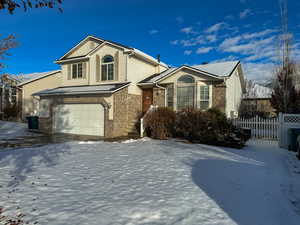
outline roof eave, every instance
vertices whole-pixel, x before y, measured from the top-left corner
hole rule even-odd
[[[90,57],[86,55],[85,56],[74,58],[69,59],[59,60],[54,61],[54,63],[59,64],[65,63],[66,62],[70,62],[84,60],[89,60]]]
[[[45,78],[51,75],[53,75],[57,73],[60,73],[61,71],[62,70],[57,70],[49,73],[36,78],[31,79],[27,81],[25,81],[16,85],[18,86],[16,87],[20,87],[32,82]]]
[[[128,83],[114,90],[110,91],[89,91],[66,93],[52,93],[46,94],[40,93],[39,95],[39,92],[37,93],[32,94],[32,96],[52,96],[69,95],[75,95],[92,94],[112,94],[124,88],[128,87],[131,83],[131,82]]]

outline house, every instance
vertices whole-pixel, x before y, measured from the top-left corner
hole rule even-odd
[[[127,135],[135,130],[135,124],[142,112],[146,112],[151,105],[166,106],[178,110],[187,107],[194,107],[205,110],[211,107],[216,107],[223,111],[228,117],[237,115],[242,95],[245,91],[243,71],[239,61],[208,64],[192,66],[184,65],[174,68],[169,67],[158,59],[152,57],[137,49],[111,41],[91,36],[88,36],[55,62],[61,66],[61,82],[59,87],[35,92],[32,96],[39,97],[39,114],[40,130],[49,133],[66,133],[99,136],[107,138]]]
[[[259,84],[255,83],[251,81],[246,81],[246,92],[243,96],[241,105],[240,110],[240,114],[247,117],[250,116],[254,116],[258,115],[265,116],[274,116],[275,114],[275,110],[272,106],[271,103],[272,89]]]
[[[19,80],[10,75],[6,74],[5,74],[0,77],[0,117],[2,120],[3,114],[3,110],[4,112],[5,108],[11,105],[16,105],[18,102],[18,96],[17,85],[19,82]]]
[[[33,115],[38,115],[39,109],[39,97],[37,96],[33,96],[34,93],[40,91],[47,89],[55,88],[61,86],[62,75],[60,70],[57,70],[53,71],[45,72],[41,73],[23,74],[18,76],[23,81],[17,85],[19,89],[20,103],[22,110],[22,114],[21,116],[23,120],[24,120],[26,116]]]

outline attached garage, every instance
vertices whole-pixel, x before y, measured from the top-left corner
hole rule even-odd
[[[59,104],[54,107],[53,112],[53,129],[54,133],[63,133],[81,135],[104,136],[104,107],[100,104]]]
[[[39,124],[39,128],[41,132],[49,134],[62,133],[78,135],[96,136],[106,138],[111,138],[125,136],[134,128],[133,122],[137,114],[140,110],[141,102],[141,97],[133,95],[129,96],[128,91],[129,82],[124,83],[109,84],[80,86],[70,86],[44,90],[32,95],[40,97]],[[127,106],[130,99],[132,106],[129,114],[129,110]]]

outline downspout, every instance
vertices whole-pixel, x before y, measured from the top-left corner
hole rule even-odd
[[[166,99],[167,92],[167,88],[161,86],[156,83],[155,82],[155,86],[158,88],[159,88],[163,89],[165,94],[164,95],[165,103],[165,107],[167,107],[167,97]]]

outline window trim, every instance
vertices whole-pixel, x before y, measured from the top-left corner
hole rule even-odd
[[[86,62],[80,62],[76,63],[72,63],[71,70],[71,78],[72,80],[79,79],[84,79],[84,73],[83,75],[84,70],[83,72],[84,65],[82,65]],[[76,67],[76,73],[74,77],[74,74],[74,67]],[[81,65],[81,70],[79,70],[79,65]],[[79,77],[79,71],[81,71],[81,75]]]
[[[113,56],[111,55],[106,55],[102,57],[101,64],[101,81],[114,81],[115,79],[115,60]],[[112,79],[108,79],[109,77],[109,67],[112,66],[111,69],[112,67]],[[104,62],[105,57],[111,57],[112,59],[112,61],[108,62]],[[103,72],[103,68],[105,68],[104,70]],[[105,74],[102,73],[105,72]]]
[[[211,108],[211,89],[209,84],[202,84],[198,86],[199,88],[199,98],[197,102],[199,102],[199,104],[198,108],[201,110],[206,110],[210,108]],[[207,99],[205,98],[206,96],[203,97],[201,93],[201,87],[207,87],[208,95],[207,94]],[[208,103],[208,108],[204,109],[203,109],[200,107],[201,103],[204,103],[202,102]]]
[[[189,107],[195,108],[197,105],[197,95],[196,93],[197,89],[196,87],[197,83],[194,77],[193,76],[188,74],[183,74],[185,75],[181,75],[176,81],[176,110],[180,110],[185,109],[178,106],[179,100],[178,102],[179,95],[179,91],[178,93],[179,88],[188,88],[192,87],[193,88],[193,92],[191,96],[193,96],[192,105],[193,106],[186,106]],[[179,80],[185,77],[192,78],[190,79],[194,81],[192,82],[183,82]]]

